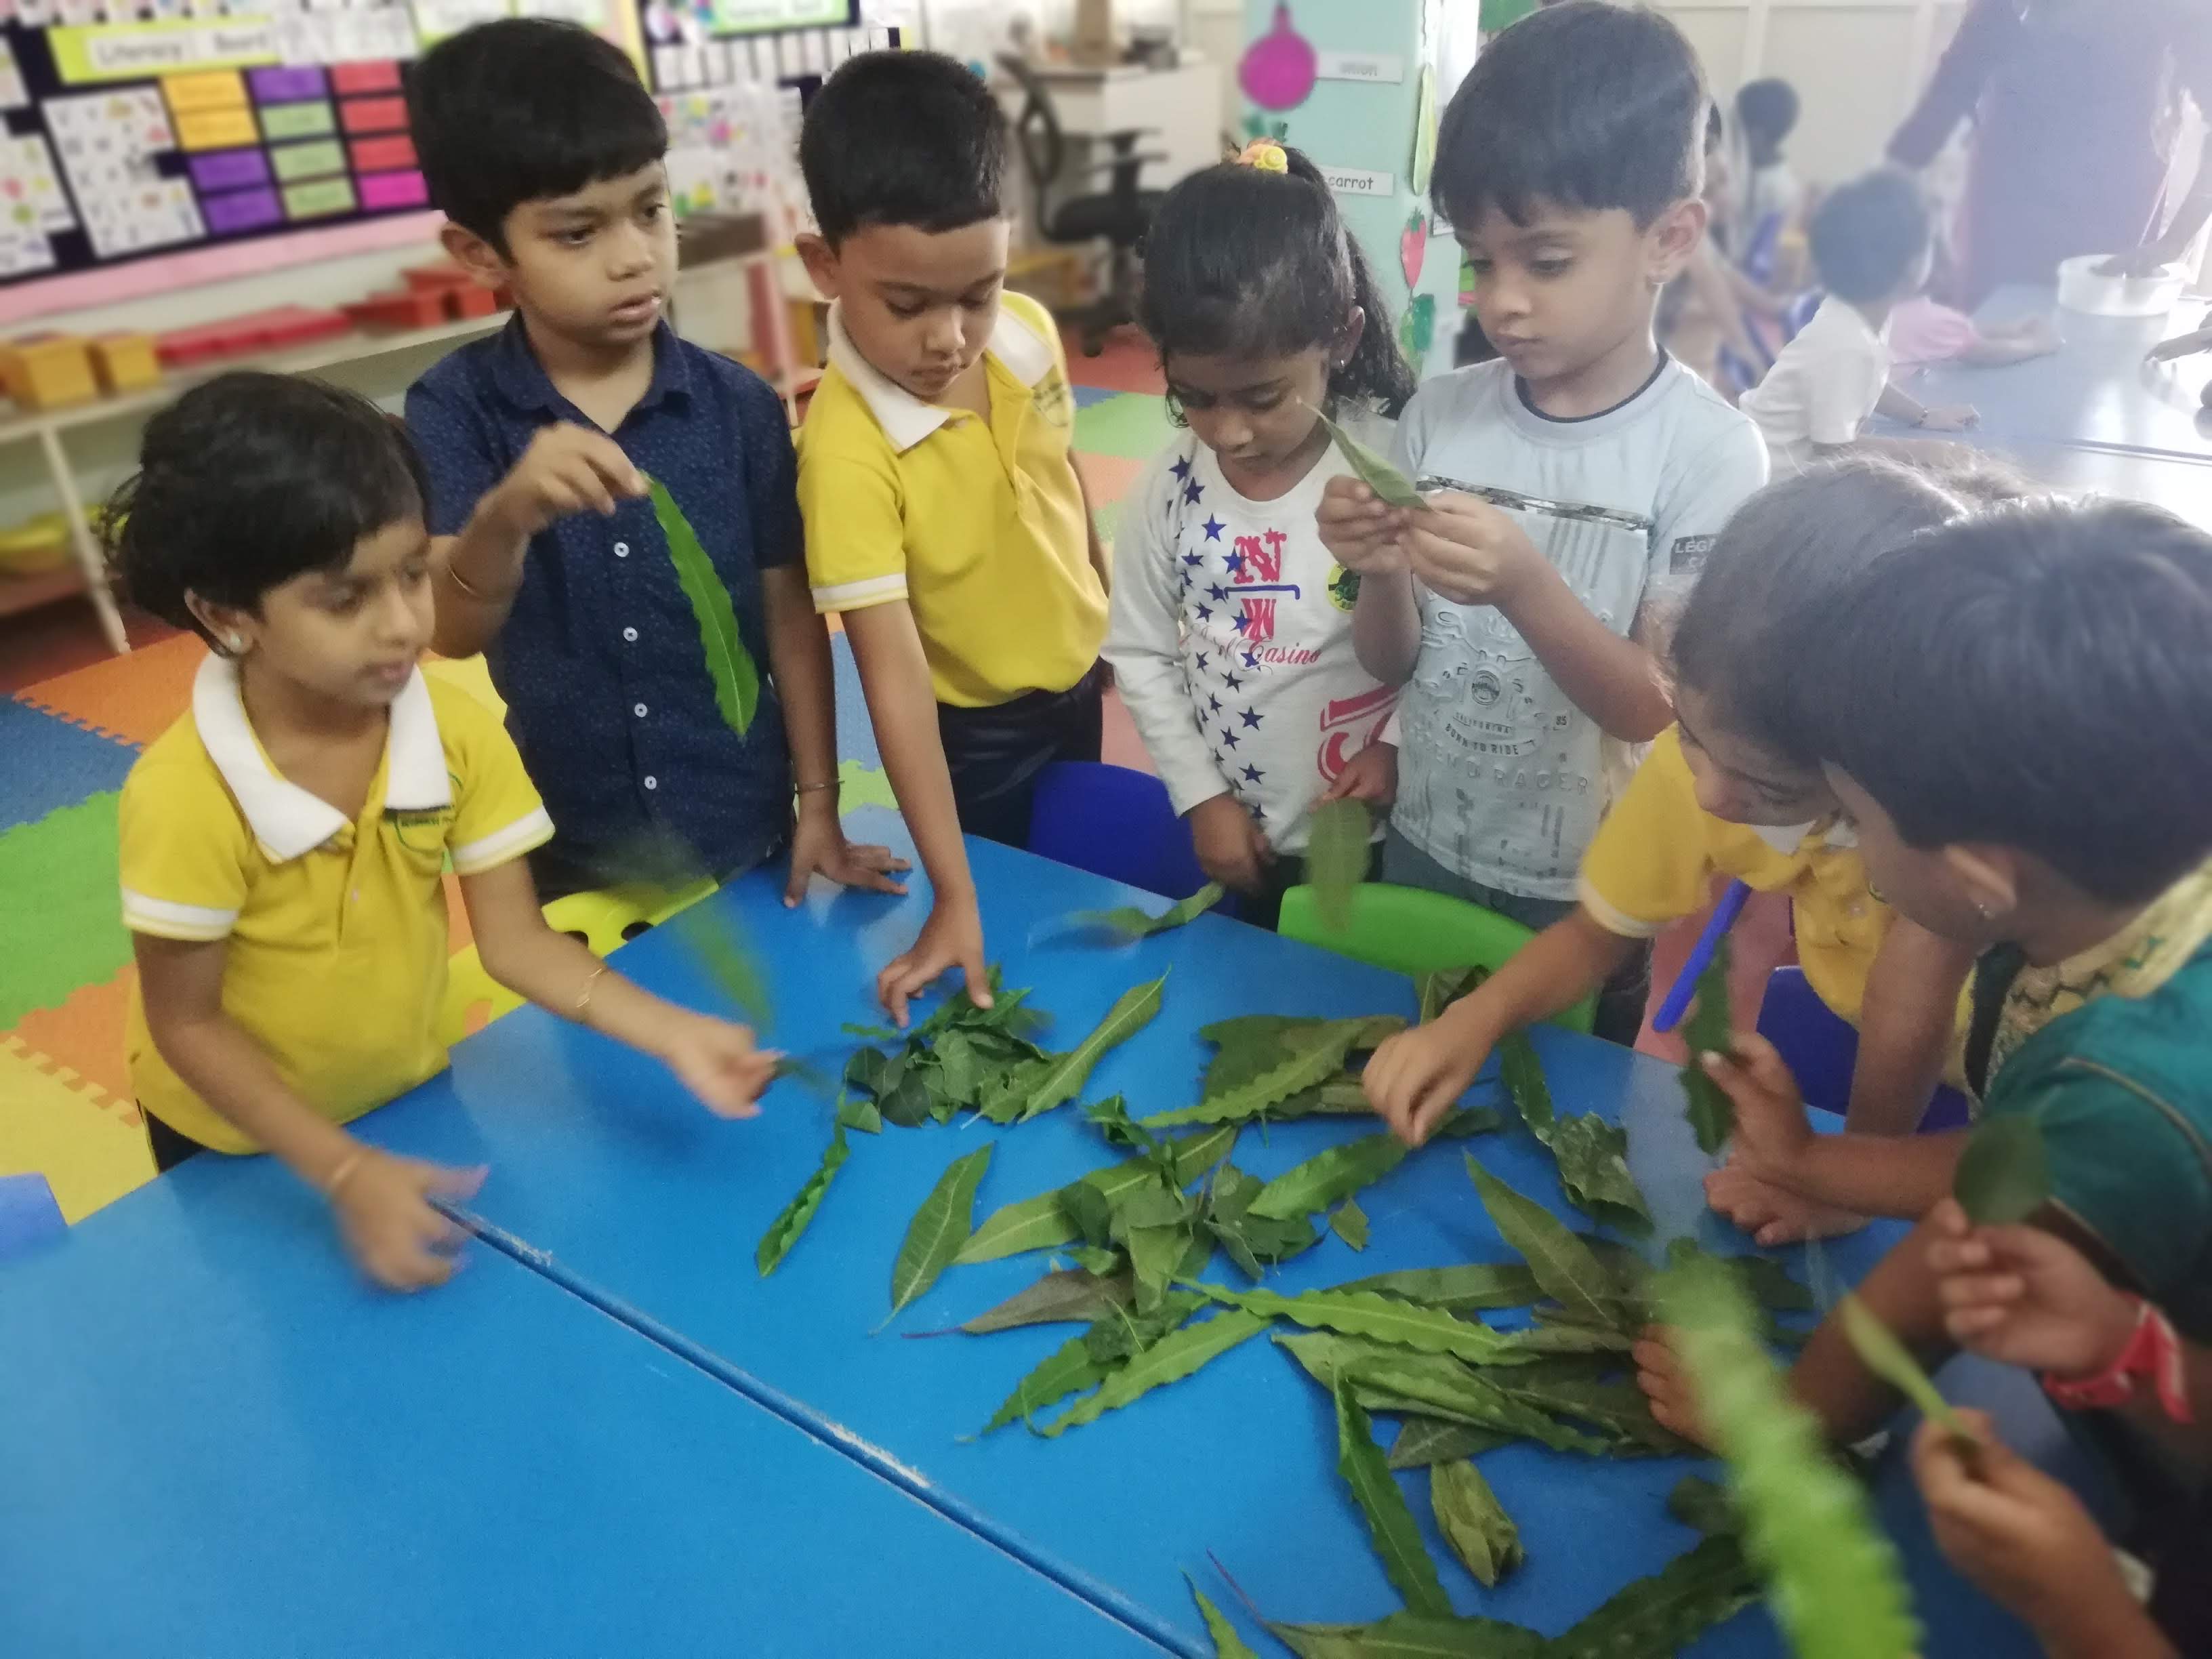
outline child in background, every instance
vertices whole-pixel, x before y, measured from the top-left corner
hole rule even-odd
[[[1758,424],[1778,471],[1800,470],[1858,437],[1867,418],[1875,413],[1931,432],[1965,430],[1978,417],[1970,406],[1926,407],[1891,384],[1887,328],[1893,307],[1925,287],[1930,261],[1931,234],[1929,213],[1915,184],[1903,174],[1881,170],[1834,190],[1823,202],[1810,227],[1811,253],[1826,294],[1813,319],[1780,352],[1762,381],[1742,398],[1739,407]]]
[[[1836,1013],[1864,1030],[1850,1091],[1849,1127],[1867,1134],[1905,1135],[1914,1131],[1943,1067],[1971,953],[1894,915],[1869,892],[1864,865],[1819,767],[1792,761],[1762,721],[1796,670],[1790,617],[1904,538],[1960,514],[1961,501],[1919,476],[1887,462],[1859,461],[1774,483],[1745,502],[1723,529],[1674,631],[1671,650],[1676,715],[1599,829],[1582,866],[1578,906],[1436,1020],[1383,1043],[1363,1074],[1370,1101],[1405,1140],[1419,1146],[1455,1104],[1501,1037],[1578,1003],[1666,927],[1705,908],[1717,875],[1789,896],[1799,955],[1812,988]],[[1770,1244],[1857,1224],[1859,1218],[1769,1198],[1759,1219],[1759,1242]]]
[[[1395,750],[1376,738],[1395,700],[1356,660],[1349,612],[1357,585],[1316,541],[1312,521],[1325,483],[1350,472],[1317,416],[1325,410],[1380,447],[1389,445],[1387,421],[1413,392],[1414,380],[1358,245],[1346,234],[1324,180],[1304,155],[1262,141],[1235,161],[1194,173],[1167,195],[1148,234],[1141,322],[1158,349],[1171,406],[1192,430],[1155,459],[1124,514],[1108,650],[1120,690],[1208,875],[1245,896],[1244,920],[1273,927],[1283,892],[1301,880],[1309,817],[1316,801],[1348,797],[1387,805],[1395,784]]]
[[[1741,138],[1746,176],[1741,180],[1739,225],[1741,241],[1736,250],[1739,256],[1763,240],[1770,243],[1798,218],[1804,202],[1805,190],[1784,156],[1782,149],[1800,118],[1800,100],[1791,83],[1777,77],[1750,82],[1740,88],[1735,100],[1735,125]]]
[[[2161,1307],[2183,1340],[2212,1341],[2212,538],[2162,512],[2130,502],[2000,508],[1920,535],[1805,610],[1797,627],[1796,750],[1816,754],[1857,831],[1870,882],[1905,916],[1985,954],[1978,970],[1966,1066],[1990,1117],[2032,1115],[2047,1147],[2051,1196],[2028,1224],[2075,1245],[2106,1278]],[[1945,1308],[1930,1251],[1966,1136],[1813,1136],[1787,1071],[1768,1045],[1747,1034],[1709,1067],[1735,1104],[1737,1151],[1815,1201],[1922,1218],[1857,1289],[1862,1301],[1910,1347],[1935,1361],[1946,1347]],[[1830,1319],[1810,1339],[1793,1372],[1793,1387],[1838,1442],[1852,1442],[1878,1426],[1897,1405]],[[1696,1429],[1670,1346],[1655,1332],[1635,1347],[1640,1383],[1669,1427]]]
[[[1985,325],[1922,293],[1901,302],[1892,311],[1887,336],[1893,366],[1899,370],[1911,370],[1948,362],[1974,367],[2002,367],[2056,353],[2061,343],[2056,327],[2047,316],[2033,316]]]
[[[1427,497],[1419,512],[1391,509],[1349,477],[1329,482],[1318,515],[1323,544],[1362,580],[1353,626],[1361,662],[1385,684],[1402,684],[1399,793],[1382,858],[1385,880],[1455,894],[1541,930],[1572,913],[1580,862],[1609,799],[1607,747],[1648,743],[1673,719],[1664,685],[1638,625],[1656,586],[1692,571],[1731,511],[1765,480],[1765,457],[1755,430],[1707,386],[1659,350],[1652,332],[1659,291],[1691,258],[1705,230],[1698,162],[1708,105],[1695,55],[1674,25],[1658,14],[1581,0],[1535,13],[1502,33],[1456,92],[1440,128],[1435,195],[1468,252],[1475,279],[1474,307],[1500,358],[1425,384],[1401,417],[1393,454]],[[1643,1017],[1642,955],[1601,999],[1601,1033],[1632,1041]]]
[[[193,389],[147,425],[139,469],[109,512],[118,572],[135,602],[214,647],[197,674],[191,710],[149,749],[131,771],[119,806],[122,903],[139,971],[129,1012],[128,1063],[160,1169],[202,1150],[272,1152],[330,1201],[347,1249],[372,1279],[398,1290],[439,1283],[452,1272],[453,1231],[428,1200],[471,1193],[478,1176],[384,1153],[338,1127],[442,1069],[447,1056],[434,1031],[447,977],[448,921],[441,869],[451,860],[486,969],[523,997],[659,1057],[718,1115],[749,1117],[774,1068],[744,1028],[687,1012],[639,990],[544,921],[525,856],[554,832],[513,744],[488,709],[418,670],[432,629],[432,561],[421,467],[404,433],[371,404],[349,393],[290,377],[237,373]]]
[[[958,62],[928,52],[885,51],[848,59],[808,106],[799,155],[818,227],[799,247],[817,287],[831,299],[830,364],[807,414],[799,469],[809,571],[817,609],[842,614],[890,781],[932,884],[934,908],[915,945],[883,970],[878,994],[901,1025],[908,1000],[951,967],[962,970],[970,995],[988,1005],[981,922],[961,832],[1019,846],[1026,841],[1036,775],[1053,761],[1099,759],[1103,683],[1097,659],[1107,623],[1106,564],[1071,456],[1073,405],[1057,329],[1033,300],[1002,293],[1010,228],[1000,193],[1007,140],[1004,118],[988,89]]]
[[[453,352],[417,381],[405,407],[429,476],[439,596],[434,647],[449,657],[484,653],[526,764],[544,787],[556,835],[532,860],[547,897],[629,879],[734,875],[790,848],[787,902],[795,903],[811,876],[895,893],[886,848],[848,846],[839,826],[834,699],[827,633],[805,594],[789,429],[776,395],[750,370],[679,339],[663,315],[677,264],[659,112],[621,50],[573,24],[517,18],[474,27],[432,49],[409,76],[412,133],[450,252],[483,283],[513,293],[517,314],[497,336]],[[744,730],[724,712],[697,618],[645,487],[648,477],[665,485],[726,592],[760,693]]]

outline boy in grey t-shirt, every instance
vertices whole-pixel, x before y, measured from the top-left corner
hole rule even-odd
[[[1695,55],[1674,27],[1658,15],[1582,0],[1533,15],[1500,34],[1456,93],[1442,122],[1433,188],[1471,261],[1477,317],[1500,357],[1425,385],[1401,419],[1395,459],[1427,498],[1420,511],[1389,509],[1352,479],[1332,482],[1317,515],[1324,545],[1362,579],[1353,629],[1362,663],[1384,683],[1402,683],[1399,797],[1383,857],[1385,879],[1461,895],[1540,929],[1572,909],[1579,862],[1607,803],[1607,750],[1649,742],[1673,719],[1663,677],[1636,626],[1656,581],[1688,574],[1732,510],[1766,478],[1766,454],[1755,427],[1656,346],[1652,325],[1660,289],[1690,258],[1705,231],[1698,176],[1706,96]],[[1641,1013],[1641,967],[1601,1004],[1600,1033],[1632,1041]]]

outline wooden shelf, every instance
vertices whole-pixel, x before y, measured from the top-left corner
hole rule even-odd
[[[74,564],[66,564],[58,569],[21,577],[0,575],[0,617],[9,616],[43,606],[67,598],[85,596],[87,590],[85,576]]]

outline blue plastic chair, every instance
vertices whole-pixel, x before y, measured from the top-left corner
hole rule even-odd
[[[1758,1032],[1777,1048],[1796,1078],[1807,1104],[1839,1115],[1846,1111],[1859,1037],[1856,1030],[1827,1007],[1807,981],[1802,967],[1792,965],[1778,968],[1768,981],[1758,1024]],[[1968,1103],[1960,1092],[1947,1086],[1938,1089],[1919,1125],[1922,1133],[1964,1127],[1971,1121]]]
[[[1048,765],[1037,777],[1028,850],[1046,858],[1174,900],[1189,896],[1205,884],[1207,879],[1196,858],[1188,828],[1175,812],[1164,783],[1149,774],[1104,763],[1066,762]]]
[[[7,1261],[66,1235],[66,1223],[45,1176],[31,1173],[0,1176],[0,1261]]]

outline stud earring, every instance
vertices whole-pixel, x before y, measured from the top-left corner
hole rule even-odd
[[[241,653],[246,646],[243,635],[234,632],[226,635],[226,646],[234,653]]]

